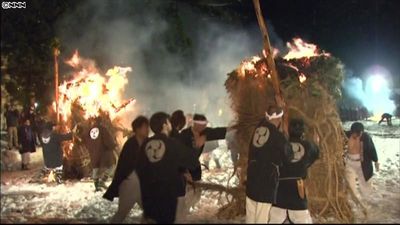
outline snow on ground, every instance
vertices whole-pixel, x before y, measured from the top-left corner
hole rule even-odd
[[[56,222],[77,223],[107,223],[112,215],[116,212],[118,204],[117,198],[112,202],[102,199],[102,192],[94,192],[94,185],[88,181],[67,181],[62,185],[30,183],[33,177],[39,173],[42,163],[42,153],[39,147],[37,152],[33,154],[33,169],[29,171],[1,172],[1,223],[27,223],[31,222],[42,223]],[[367,219],[355,208],[357,223],[400,223],[400,119],[395,119],[393,128],[385,125],[379,125],[370,121],[363,121],[367,131],[371,134],[378,152],[381,169],[371,180],[374,191],[368,203],[369,207]],[[244,217],[236,218],[226,221],[218,220],[215,215],[220,207],[226,202],[225,197],[219,198],[218,193],[210,191],[203,191],[199,200],[191,209],[186,222],[191,223],[244,223]],[[233,170],[230,155],[226,148],[224,141],[220,141],[220,148],[212,153],[221,160],[222,170],[216,170],[214,161],[209,162],[210,170],[205,170],[203,174],[203,181],[226,185]],[[142,211],[136,205],[125,222],[130,223],[139,223]],[[331,223],[336,221],[333,217],[326,220],[318,220],[322,222]],[[236,178],[231,180],[230,185],[237,185],[238,181]],[[344,123],[344,128],[349,129],[351,123]]]

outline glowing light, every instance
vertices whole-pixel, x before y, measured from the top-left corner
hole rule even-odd
[[[299,77],[299,79],[300,83],[304,83],[307,79],[306,77],[302,72]]]
[[[353,97],[361,101],[362,105],[366,107],[369,111],[373,113],[373,117],[369,118],[372,120],[380,120],[381,115],[384,113],[390,113],[392,114],[395,110],[395,106],[394,102],[390,99],[391,91],[389,87],[390,81],[390,73],[385,69],[378,66],[374,66],[367,70],[366,74],[372,74],[364,81],[359,78],[351,78],[345,81],[344,86],[348,93]]]
[[[374,93],[375,93],[379,92],[382,88],[383,87],[387,87],[387,83],[385,79],[380,75],[374,75],[369,78],[369,83],[371,84],[371,88]]]
[[[221,109],[219,109],[218,114],[218,116],[222,116],[223,112],[223,110]]]

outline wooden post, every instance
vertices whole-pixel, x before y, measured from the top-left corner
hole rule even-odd
[[[287,136],[288,134],[288,113],[286,105],[285,105],[283,96],[280,89],[280,82],[279,77],[277,73],[275,62],[273,57],[273,53],[271,50],[270,40],[269,39],[267,27],[264,20],[261,9],[260,5],[259,0],[253,0],[254,5],[259,26],[263,36],[263,49],[265,53],[263,57],[266,57],[268,69],[270,72],[272,82],[275,93],[275,99],[278,106],[283,108],[285,112],[284,111],[283,124],[283,130]]]
[[[54,73],[55,89],[55,93],[56,111],[56,119],[58,124],[59,122],[59,116],[58,95],[59,91],[58,90],[58,82],[59,84],[58,77],[58,56],[60,53],[59,49],[56,47],[55,46],[53,50],[54,56]]]

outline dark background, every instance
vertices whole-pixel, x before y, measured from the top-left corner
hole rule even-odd
[[[264,16],[273,27],[277,37],[285,43],[294,37],[298,36],[319,46],[342,60],[348,71],[352,71],[355,76],[363,76],[366,69],[375,64],[382,66],[390,71],[393,79],[392,88],[400,88],[400,1],[396,0],[266,0],[260,0]],[[23,102],[27,101],[28,97],[34,93],[37,99],[47,102],[51,101],[53,67],[52,48],[57,37],[57,21],[66,14],[73,12],[85,1],[69,0],[40,0],[35,1],[27,1],[27,9],[2,9],[1,32],[2,82],[14,98]],[[195,40],[189,35],[187,30],[183,29],[183,24],[190,24],[182,14],[182,9],[190,9],[199,13],[201,17],[208,18],[221,23],[254,30],[258,26],[251,0],[151,0],[140,1],[144,9],[132,9],[138,1],[122,1],[126,8],[133,10],[125,16],[141,13],[146,14],[146,9],[151,9],[159,14],[168,24],[171,28],[167,30],[167,34],[160,37],[157,42],[166,42],[175,55],[184,54],[189,64]],[[12,81],[3,79],[6,73],[10,75]],[[86,15],[92,12],[82,12],[83,23]],[[68,48],[65,43],[61,43],[61,50]],[[102,62],[101,56],[94,56],[95,60]],[[157,77],[158,72],[154,71],[153,77]],[[108,1],[112,11],[112,1]]]

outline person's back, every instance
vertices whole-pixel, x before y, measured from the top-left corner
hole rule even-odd
[[[41,133],[40,135],[40,139],[39,139],[43,148],[43,156],[45,167],[49,168],[50,169],[56,168],[62,166],[63,156],[63,151],[61,145],[62,141],[72,140],[72,133],[64,134],[60,134],[54,131],[53,130],[53,124],[47,124],[45,128]]]
[[[168,115],[163,113],[155,113],[150,120],[150,126],[155,135],[144,142],[139,153],[138,158],[137,172],[140,180],[144,217],[150,219],[154,220],[158,223],[173,223],[175,219],[177,204],[178,192],[182,178],[178,168],[193,168],[197,166],[198,162],[194,152],[187,149],[183,144],[172,138],[168,137],[172,129],[168,119]]]
[[[290,161],[285,161],[280,168],[279,184],[276,203],[274,203],[270,213],[270,223],[283,223],[287,218],[294,223],[312,223],[312,219],[308,210],[308,206],[307,195],[305,189],[304,181],[307,176],[307,170],[315,161],[319,156],[319,150],[316,144],[303,138],[305,127],[303,120],[297,119],[292,119],[289,124],[289,129],[290,141],[294,155],[293,159]],[[319,138],[317,135],[314,138],[318,144]]]
[[[293,159],[293,152],[290,144],[283,134],[278,129],[281,125],[284,112],[281,108],[275,106],[271,106],[266,113],[265,118],[260,121],[253,133],[249,149],[246,188],[246,223],[268,223],[269,219],[269,214],[272,204],[276,202],[276,197],[278,189],[279,180],[279,168],[284,162]]]
[[[248,171],[246,192],[248,197],[258,202],[272,203],[275,202],[276,195],[275,194],[278,183],[279,170],[279,166],[283,164],[285,147],[289,148],[289,143],[285,138],[283,134],[279,132],[277,128],[266,120],[263,120],[256,129],[251,142],[248,158]]]

